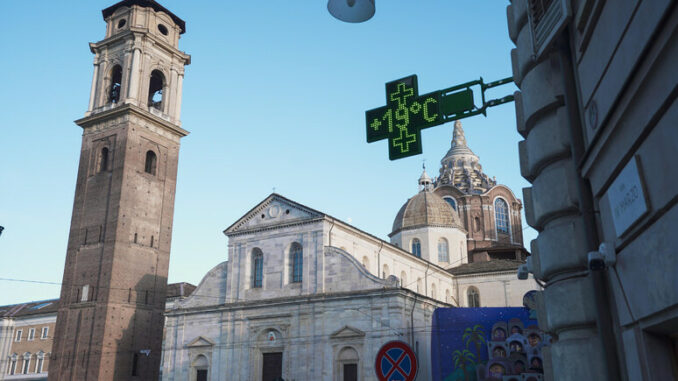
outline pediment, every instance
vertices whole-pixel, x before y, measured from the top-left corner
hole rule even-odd
[[[205,347],[214,346],[215,343],[211,340],[202,336],[199,336],[187,345],[187,347],[191,348],[196,347]]]
[[[332,339],[340,339],[357,338],[361,338],[365,336],[365,332],[349,326],[345,326],[329,336]]]
[[[227,235],[268,227],[315,219],[326,216],[322,213],[295,202],[277,194],[272,194],[249,211],[242,217],[223,232]]]

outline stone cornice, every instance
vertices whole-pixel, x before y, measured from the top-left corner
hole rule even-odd
[[[152,114],[146,110],[132,104],[127,103],[104,111],[94,113],[81,119],[75,120],[76,124],[85,129],[93,125],[106,120],[112,119],[119,116],[130,113],[162,127],[169,132],[180,137],[188,136],[189,132],[178,126],[159,117]]]
[[[254,228],[232,232],[225,232],[223,233],[229,237],[233,237],[262,232],[267,231],[275,230],[292,227],[305,225],[323,221],[323,217],[318,217],[320,218],[304,219],[298,220],[285,223],[263,226],[259,226]]]
[[[288,224],[305,223],[305,221],[316,220],[320,219],[326,215],[322,213],[286,198],[273,192],[272,194],[248,211],[239,219],[223,231],[225,235],[230,236],[242,233],[243,232],[250,232],[257,231],[257,229],[270,230],[266,228],[286,226]],[[275,201],[280,202],[292,208],[303,212],[311,216],[305,220],[292,220],[287,223],[283,223],[267,225],[263,225],[256,227],[239,231],[239,229],[256,216]]]
[[[420,303],[425,302],[435,307],[444,307],[451,306],[451,304],[440,301],[405,288],[384,288],[382,289],[374,289],[354,291],[329,293],[321,293],[309,295],[281,297],[277,298],[244,301],[245,300],[208,306],[181,308],[181,307],[165,312],[166,317],[214,312],[232,311],[252,309],[267,308],[289,305],[306,305],[310,303],[322,303],[330,301],[352,301],[358,298],[367,298],[391,296],[401,296],[409,300],[415,300]]]
[[[454,224],[420,224],[418,225],[410,226],[403,228],[398,229],[388,234],[389,238],[399,233],[404,231],[413,230],[421,228],[431,227],[442,228],[453,228],[459,230],[466,235],[468,234],[468,231],[461,226]]]
[[[102,46],[111,45],[129,38],[131,35],[133,40],[135,35],[141,33],[144,37],[149,39],[156,45],[161,47],[173,56],[177,57],[183,61],[185,66],[191,64],[191,56],[174,47],[168,43],[149,33],[146,28],[131,27],[129,30],[115,34],[101,41],[89,44],[90,50],[93,54],[97,54],[99,50]]]

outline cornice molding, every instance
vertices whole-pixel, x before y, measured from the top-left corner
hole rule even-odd
[[[88,128],[96,124],[127,114],[133,114],[139,117],[162,127],[169,132],[180,137],[188,136],[189,132],[180,127],[141,108],[132,104],[127,103],[104,111],[98,112],[74,121],[78,125],[84,129]]]

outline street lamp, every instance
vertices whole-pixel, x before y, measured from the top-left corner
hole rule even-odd
[[[328,10],[333,17],[345,22],[358,23],[366,21],[372,18],[375,12],[375,0],[329,0],[327,6]]]

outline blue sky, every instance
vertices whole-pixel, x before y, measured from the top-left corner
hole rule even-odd
[[[422,131],[424,155],[389,162],[386,141],[366,144],[364,110],[385,105],[384,83],[412,74],[418,74],[420,94],[482,77],[489,81],[511,76],[510,50],[513,46],[507,35],[505,1],[449,0],[378,0],[375,18],[363,24],[347,24],[330,17],[324,1],[212,1],[160,0],[162,4],[186,21],[187,31],[180,40],[180,48],[192,56],[192,64],[186,68],[183,92],[182,124],[191,134],[183,139],[180,154],[169,277],[170,282],[185,281],[197,284],[208,270],[227,259],[227,239],[221,232],[275,189],[277,193],[351,223],[386,240],[397,211],[415,193],[424,158],[430,175],[437,175],[441,159],[451,145],[452,123]],[[0,224],[6,227],[0,238],[0,277],[60,283],[68,238],[82,130],[72,122],[86,112],[93,69],[88,43],[102,40],[106,28],[100,12],[114,1],[55,2],[45,1],[0,1],[0,71],[3,84],[0,88]],[[469,146],[480,158],[485,172],[511,188],[521,200],[523,187],[529,184],[520,177],[514,107],[512,103],[490,109],[487,118],[480,116],[462,120]],[[58,297],[59,285],[0,281],[0,305]],[[512,93],[516,88],[508,84],[489,94],[498,97]],[[530,227],[523,230],[526,244],[537,235]]]

